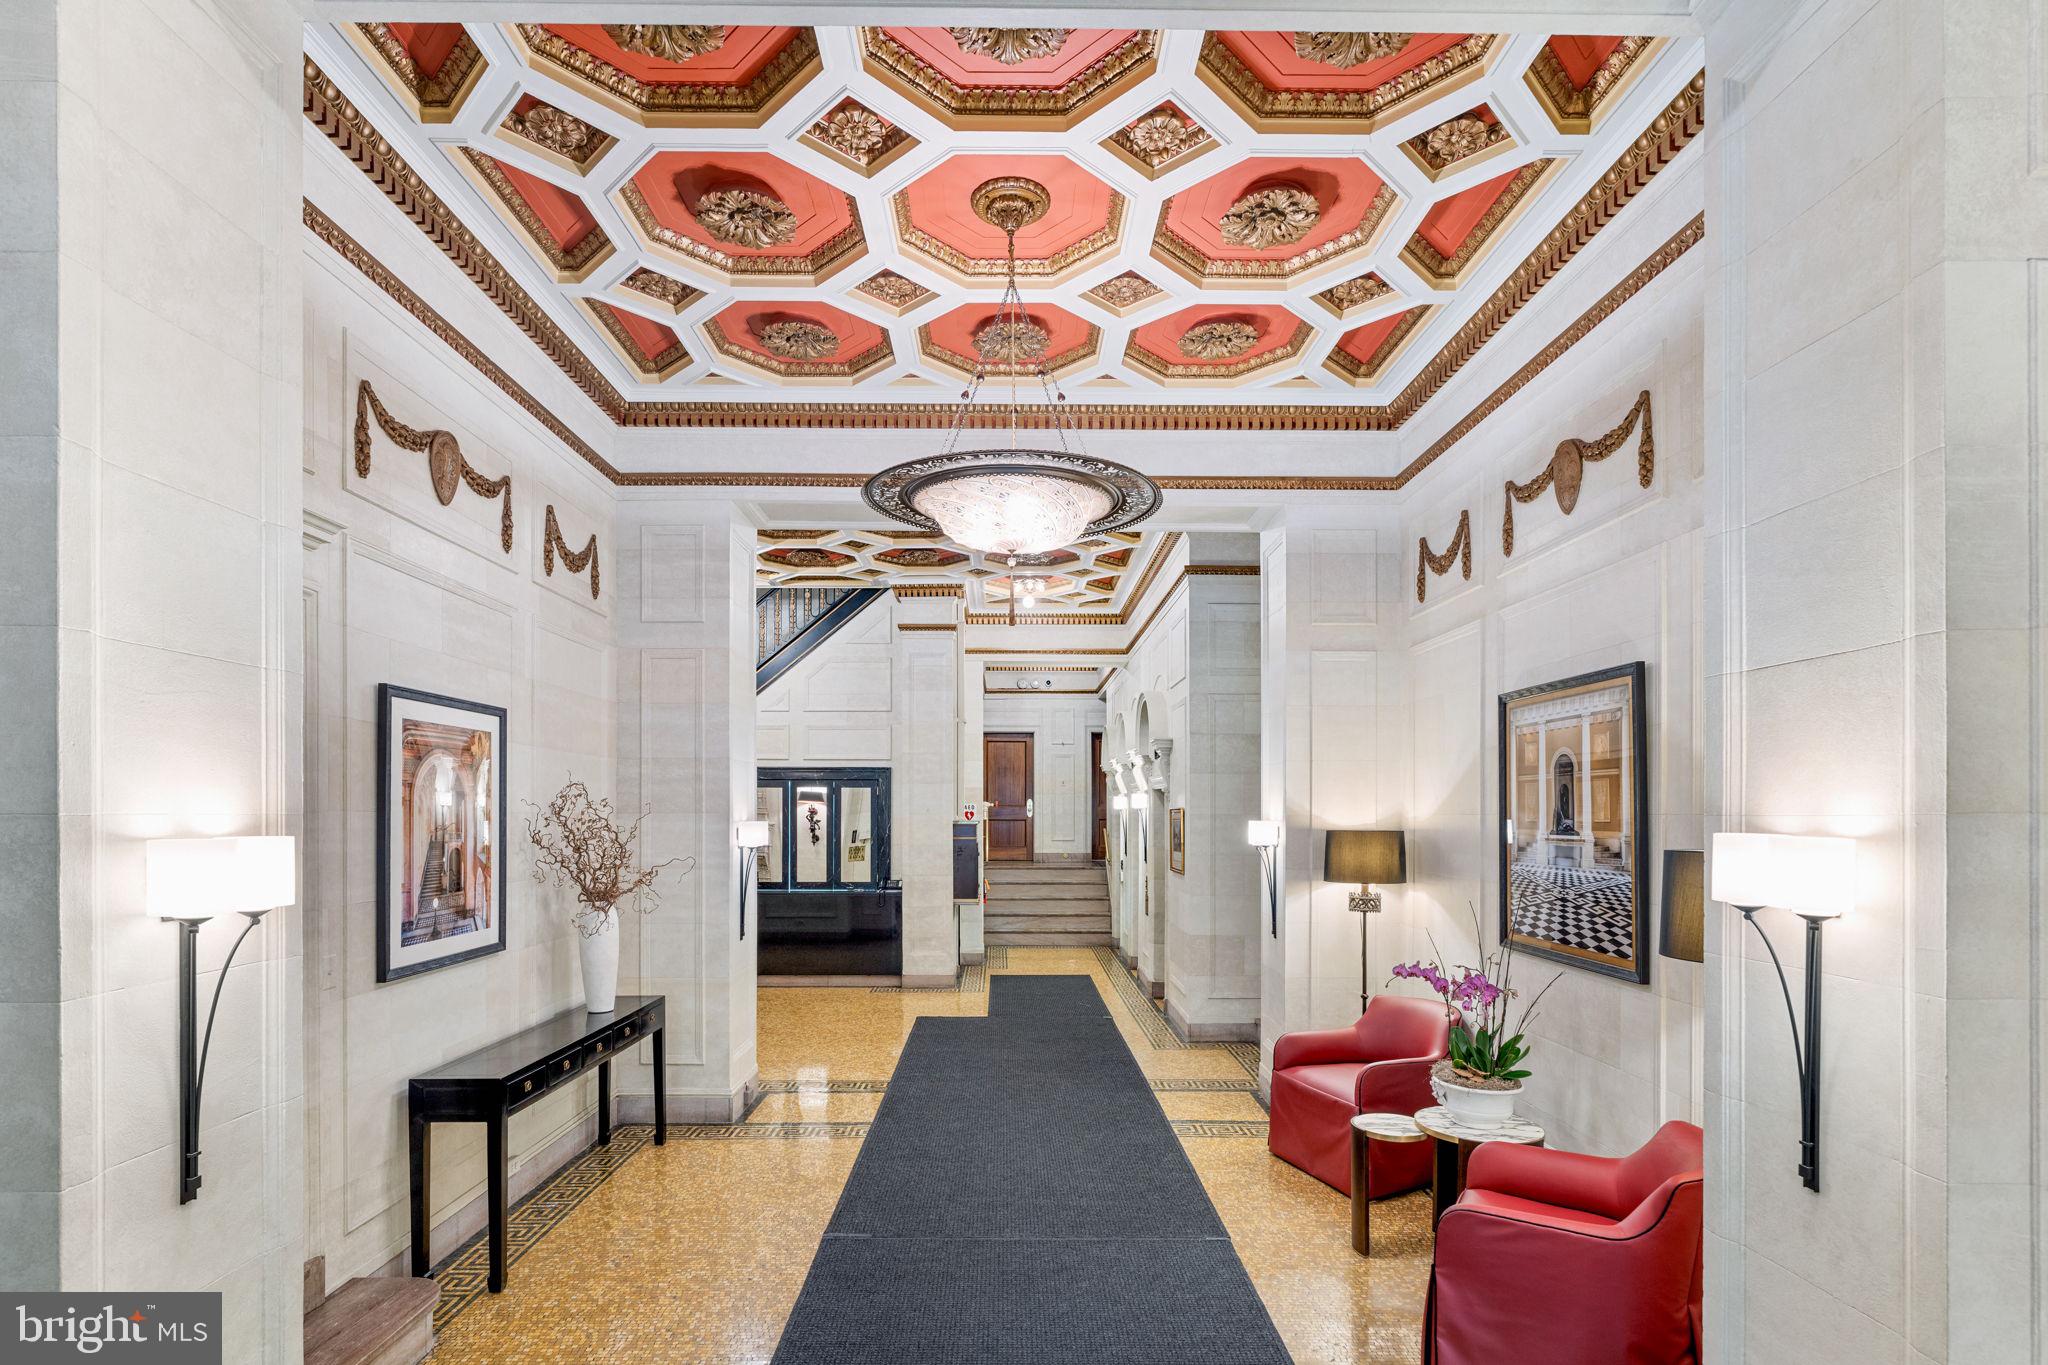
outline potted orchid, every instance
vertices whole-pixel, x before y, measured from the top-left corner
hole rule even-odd
[[[1506,939],[1476,967],[1458,964],[1446,969],[1439,949],[1435,960],[1398,964],[1393,969],[1393,978],[1419,981],[1442,998],[1450,1026],[1448,1055],[1432,1069],[1432,1092],[1457,1120],[1474,1127],[1496,1127],[1512,1118],[1523,1081],[1531,1074],[1524,1065],[1530,1050],[1525,1035],[1545,994],[1563,974],[1556,975],[1517,1013],[1514,1003],[1520,994],[1512,985],[1514,953],[1511,937]],[[1475,941],[1480,941],[1478,919],[1474,909]]]

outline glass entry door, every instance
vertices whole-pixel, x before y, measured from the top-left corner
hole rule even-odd
[[[762,891],[871,890],[890,882],[888,825],[889,821],[890,772],[885,769],[762,769],[758,772],[757,817],[770,823],[770,844],[760,852],[757,868]]]

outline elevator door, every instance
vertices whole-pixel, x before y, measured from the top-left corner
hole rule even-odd
[[[1030,861],[1033,857],[1033,735],[989,733],[984,735],[984,792],[991,805],[987,824],[988,858],[993,861]]]

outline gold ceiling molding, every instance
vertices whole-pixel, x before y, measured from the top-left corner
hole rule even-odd
[[[590,124],[549,104],[537,100],[524,114],[515,109],[508,110],[499,126],[501,131],[523,141],[546,159],[581,174],[604,152],[614,144],[615,138]]]
[[[1143,569],[1135,579],[1122,607],[1112,612],[1098,613],[1031,612],[1013,614],[1006,612],[968,612],[966,619],[968,624],[991,625],[1013,624],[1024,625],[1123,625],[1129,623],[1132,611],[1140,603],[1183,536],[1180,531],[1168,531],[1161,536]]]
[[[1113,189],[1110,193],[1104,226],[1046,257],[1016,259],[972,257],[912,222],[908,189],[893,194],[890,204],[899,242],[908,251],[913,251],[960,277],[963,282],[1005,278],[1013,267],[1019,278],[1055,281],[1101,254],[1114,249],[1121,233],[1127,206],[1126,197]]]
[[[1455,562],[1460,565],[1462,578],[1469,582],[1472,571],[1472,541],[1469,509],[1462,509],[1452,541],[1441,554],[1431,551],[1426,536],[1418,536],[1418,559],[1416,577],[1416,600],[1419,605],[1425,602],[1428,574],[1442,576],[1448,573]]]
[[[387,23],[368,22],[338,25],[358,48],[370,54],[423,124],[450,123],[488,66],[466,28],[433,77],[424,76],[408,49]]]
[[[1084,296],[1117,315],[1122,317],[1165,292],[1145,278],[1131,271],[1126,271],[1103,282],[1084,292]]]
[[[723,48],[727,32],[723,25],[643,24],[607,24],[602,26],[607,34],[622,50],[680,64]]]
[[[1561,163],[1555,159],[1540,158],[1520,168],[1474,224],[1458,247],[1447,257],[1437,250],[1418,230],[1401,251],[1401,259],[1435,288],[1454,288],[1502,228],[1511,221],[1533,197],[1535,191]]]
[[[810,252],[755,256],[735,254],[700,241],[661,223],[636,181],[628,179],[617,193],[638,235],[651,247],[678,256],[739,286],[781,283],[816,285],[866,253],[866,243],[853,196],[844,196],[849,219],[847,226]],[[780,201],[744,189],[712,191],[690,210],[694,218],[701,207],[712,214],[718,228],[700,217],[696,221],[715,237],[729,231],[736,235],[720,238],[732,244],[759,248],[788,241],[788,235],[775,236],[773,208],[782,208]],[[748,216],[750,211],[766,215],[765,219]]]
[[[508,555],[513,547],[512,475],[489,479],[467,461],[454,434],[441,429],[416,429],[393,418],[378,399],[370,382],[365,378],[358,383],[354,438],[354,469],[357,477],[367,479],[372,469],[372,440],[369,423],[372,414],[387,438],[404,450],[426,454],[431,485],[440,504],[450,506],[462,485],[486,500],[501,499],[501,547]]]
[[[1405,311],[1368,357],[1362,360],[1339,347],[1331,351],[1325,362],[1327,368],[1357,385],[1376,383],[1397,359],[1422,323],[1436,310],[1433,306],[1415,306]]]
[[[545,509],[543,547],[544,575],[552,577],[558,555],[566,571],[571,574],[579,573],[588,568],[590,593],[593,600],[600,598],[600,569],[597,534],[593,531],[586,546],[580,551],[572,551],[562,535],[554,505],[549,503]]]
[[[898,43],[881,27],[860,27],[856,32],[864,67],[879,80],[930,109],[950,126],[1072,126],[1104,95],[1125,81],[1142,79],[1154,69],[1162,35],[1155,31],[1142,31],[1058,88],[962,86]]]
[[[1284,280],[1329,267],[1343,259],[1369,250],[1399,200],[1392,186],[1382,183],[1357,226],[1326,242],[1286,257],[1236,260],[1211,259],[1202,248],[1174,231],[1168,221],[1174,199],[1170,197],[1161,204],[1152,247],[1152,256],[1175,270],[1194,283],[1212,286],[1254,286],[1267,281]],[[1232,213],[1248,202],[1242,199],[1232,206]],[[1274,245],[1300,238],[1274,239]]]
[[[1098,666],[1086,665],[987,665],[984,670],[988,672],[1025,672],[1038,673],[1061,672],[1081,672],[1094,673],[1100,670]]]
[[[679,337],[657,354],[648,356],[609,303],[584,298],[583,304],[587,313],[599,326],[619,356],[641,375],[643,382],[657,382],[679,371],[690,363],[691,357]]]
[[[962,598],[965,594],[965,585],[958,583],[913,583],[892,585],[892,593],[899,598]]]
[[[595,222],[577,241],[566,246],[559,243],[521,191],[511,181],[496,158],[472,148],[460,148],[461,159],[471,178],[484,187],[518,226],[532,250],[548,265],[555,280],[567,283],[579,283],[612,254],[612,242]]]
[[[915,281],[890,270],[884,270],[853,287],[855,292],[862,293],[895,315],[900,316],[922,305],[924,301],[935,296],[934,292]]]
[[[1547,42],[1540,48],[1524,79],[1559,132],[1571,134],[1589,133],[1602,106],[1626,83],[1631,73],[1646,64],[1641,60],[1663,44],[1663,39],[1645,36],[1624,36],[1583,88],[1575,84]]]
[[[1126,363],[1149,374],[1162,383],[1190,382],[1205,383],[1238,379],[1292,359],[1304,349],[1315,336],[1315,330],[1308,322],[1297,320],[1296,326],[1284,344],[1273,349],[1249,355],[1240,353],[1236,359],[1224,361],[1174,361],[1159,356],[1140,344],[1135,333],[1127,341],[1124,358]]]
[[[916,139],[850,96],[805,130],[799,139],[864,176],[872,176],[918,143]]]
[[[1403,469],[1389,485],[1397,488],[1406,484],[1457,443],[1605,320],[1665,271],[1705,237],[1704,213],[1687,223],[1467,413]]]
[[[1283,132],[1317,125],[1321,131],[1370,132],[1423,99],[1479,77],[1496,42],[1496,34],[1474,34],[1424,62],[1368,90],[1275,91],[1268,87],[1213,30],[1206,35],[1196,66],[1198,75],[1222,96],[1259,132]]]
[[[1057,55],[1072,32],[1069,28],[1040,27],[1036,28],[950,27],[946,31],[963,53],[986,56],[1004,65],[1017,65],[1027,61],[1049,58]]]
[[[948,622],[944,623],[898,623],[896,627],[899,631],[910,632],[951,632],[959,630],[957,623]]]
[[[1457,163],[1511,140],[1511,135],[1505,125],[1497,121],[1490,123],[1473,112],[1451,118],[1402,145],[1407,146],[1431,173],[1442,172]]]
[[[1341,69],[1347,69],[1398,55],[1414,37],[1414,33],[1395,31],[1294,31],[1292,35],[1294,50],[1302,59]]]
[[[1584,465],[1606,459],[1621,447],[1640,419],[1637,474],[1639,486],[1647,490],[1653,481],[1655,458],[1650,391],[1642,390],[1623,421],[1592,441],[1572,437],[1560,442],[1546,468],[1526,484],[1506,479],[1502,547],[1504,557],[1511,556],[1514,550],[1513,506],[1517,503],[1529,504],[1547,490],[1553,490],[1561,512],[1568,517],[1576,508],[1584,475]]]
[[[1216,145],[1216,140],[1203,126],[1171,105],[1162,105],[1112,134],[1102,144],[1148,178],[1156,178]]]
[[[538,24],[511,25],[528,63],[643,124],[655,127],[692,126],[703,124],[760,126],[778,106],[822,68],[815,31],[803,27],[744,85],[691,82],[643,82],[604,59],[566,40]],[[614,27],[650,30],[703,28],[708,26],[637,25]]]
[[[703,296],[705,292],[678,279],[641,266],[620,282],[620,287],[664,304],[673,312],[679,314]]]
[[[963,652],[968,656],[1123,656],[1129,652],[1127,647],[1037,648],[968,647]]]

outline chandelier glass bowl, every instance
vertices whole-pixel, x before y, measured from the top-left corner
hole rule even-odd
[[[943,535],[959,545],[1018,564],[1055,552],[1090,535],[1119,529],[1147,517],[1159,506],[1160,490],[1150,479],[1126,466],[1087,455],[1069,421],[1065,398],[1041,358],[1034,372],[1008,356],[1009,395],[988,400],[990,409],[1009,412],[1009,442],[993,448],[959,450],[960,439],[972,422],[993,357],[982,355],[954,418],[948,443],[941,453],[896,465],[868,479],[862,494],[870,506],[888,517]],[[1017,337],[1031,324],[1024,311],[1015,273],[1016,231],[1044,215],[1051,199],[1044,186],[1021,177],[999,177],[976,188],[971,201],[976,214],[1005,232],[1008,244],[1006,287],[994,318],[984,326]],[[1035,375],[1050,419],[1044,425],[1054,438],[1049,447],[1025,443],[1020,378]]]

